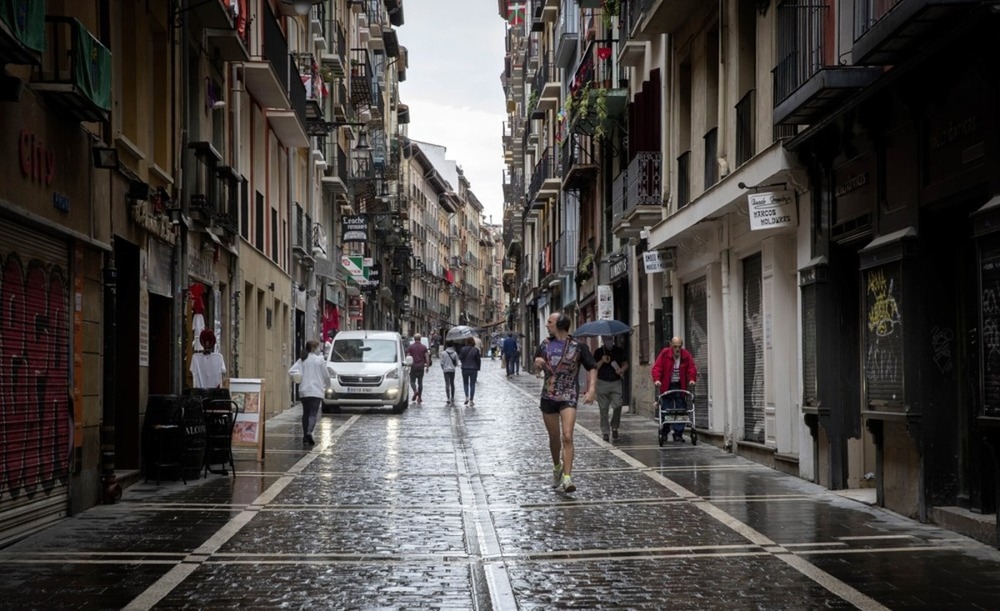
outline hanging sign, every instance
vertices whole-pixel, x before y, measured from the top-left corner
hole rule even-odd
[[[795,203],[795,193],[790,191],[756,193],[748,195],[750,230],[760,230],[788,226],[793,226],[797,224],[797,217]]]
[[[364,214],[345,216],[341,218],[342,228],[342,242],[367,242],[369,238],[368,233],[368,216]]]
[[[647,251],[643,253],[643,261],[646,273],[654,273],[665,272],[674,268],[675,262],[675,249],[672,248],[664,250]]]

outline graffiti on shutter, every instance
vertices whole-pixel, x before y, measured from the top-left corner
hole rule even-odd
[[[706,279],[702,278],[684,285],[684,312],[685,346],[692,355],[698,372],[698,376],[695,392],[695,426],[701,428],[709,428],[708,396],[707,391],[709,385],[708,356],[708,325]]]
[[[764,443],[765,435],[764,374],[762,291],[762,259],[759,253],[743,260],[743,354],[744,376],[743,384],[744,416],[744,440]]]
[[[0,540],[16,528],[24,528],[24,506],[31,505],[37,508],[33,520],[40,521],[60,517],[66,513],[66,492],[72,443],[72,410],[70,402],[69,369],[70,352],[68,299],[70,287],[67,246],[8,222],[0,231]]]
[[[995,417],[1000,416],[1000,238],[994,237],[983,244],[980,259],[981,289],[980,304],[982,320],[981,329],[981,358],[983,393],[983,415]]]
[[[901,406],[903,402],[903,322],[901,312],[901,263],[897,261],[866,270],[864,274],[864,307],[863,318],[865,345],[864,364],[869,407]]]

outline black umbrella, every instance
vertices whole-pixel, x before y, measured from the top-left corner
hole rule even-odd
[[[585,323],[579,326],[573,334],[574,337],[591,337],[612,336],[632,333],[631,327],[625,323],[615,320],[598,320]]]

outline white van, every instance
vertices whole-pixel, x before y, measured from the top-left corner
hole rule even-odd
[[[409,406],[409,379],[412,357],[405,355],[402,337],[398,332],[368,330],[340,331],[334,338],[328,355],[327,366],[331,375],[331,384],[325,391],[324,406],[339,406],[350,405],[391,407],[394,413],[402,413]]]

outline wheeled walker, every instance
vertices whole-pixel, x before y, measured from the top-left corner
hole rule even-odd
[[[658,444],[662,447],[669,435],[674,434],[673,425],[683,425],[689,434],[692,445],[697,445],[697,434],[694,427],[694,393],[680,389],[672,389],[659,394],[656,401],[656,412],[658,416]],[[667,398],[674,399],[674,407],[663,407]],[[683,408],[677,406],[679,402]]]

